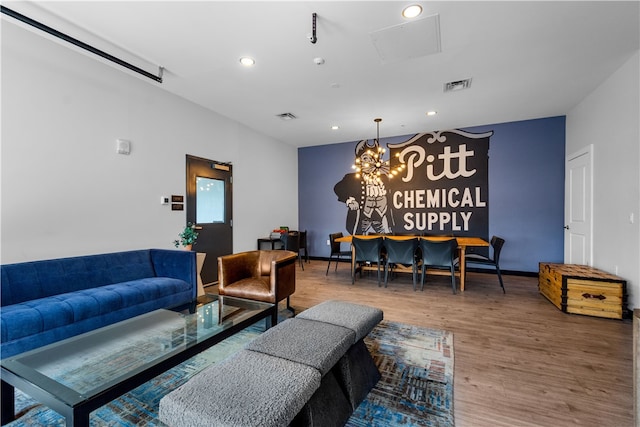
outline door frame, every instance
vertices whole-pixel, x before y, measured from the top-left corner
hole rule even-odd
[[[576,263],[571,258],[571,229],[572,225],[571,220],[572,199],[571,188],[571,170],[570,166],[571,162],[583,157],[586,161],[587,169],[587,174],[585,178],[584,198],[588,199],[584,202],[585,220],[584,230],[586,250],[584,257],[587,265],[593,266],[593,194],[594,190],[593,185],[593,166],[594,162],[593,149],[593,144],[590,144],[571,154],[566,156],[565,167],[565,209],[564,218],[565,222],[564,255],[564,263]]]
[[[196,223],[196,202],[195,180],[192,184],[191,179],[198,176],[197,171],[206,165],[209,169],[214,170],[218,173],[227,175],[225,178],[225,221],[222,223],[210,223],[215,227],[227,227],[218,231],[223,233],[224,242],[222,246],[226,249],[222,251],[216,251],[218,255],[225,255],[233,252],[233,169],[230,163],[222,162],[186,154],[185,160],[186,186],[186,209],[185,216],[187,222],[191,222],[199,232],[204,232],[208,234],[203,228],[207,227],[208,223]],[[212,252],[203,251],[208,254],[204,262],[204,268],[208,271],[215,271],[213,275],[213,280],[203,284],[206,286],[218,284],[217,275],[217,256],[211,256]],[[194,250],[198,251],[201,247],[195,246]],[[212,274],[206,273],[204,279]],[[200,241],[197,243],[204,243]]]

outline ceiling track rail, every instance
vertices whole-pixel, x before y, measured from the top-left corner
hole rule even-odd
[[[312,13],[312,33],[310,39],[311,43],[314,44],[317,42],[317,36],[316,32],[317,28],[316,29],[317,23],[316,24],[317,18],[317,13]]]
[[[163,83],[163,77],[164,67],[159,67],[158,76],[125,61],[101,50],[70,36],[8,8],[0,5],[0,11],[4,14],[9,16],[67,42],[108,60],[128,69],[144,76],[159,83]]]

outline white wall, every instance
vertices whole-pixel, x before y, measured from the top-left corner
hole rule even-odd
[[[162,195],[185,194],[185,154],[234,163],[234,252],[255,249],[257,237],[265,236],[273,228],[285,223],[297,228],[297,149],[289,146],[164,91],[156,83],[105,63],[99,59],[2,20],[1,237],[1,262],[6,263],[149,247],[170,248],[185,222],[185,212],[172,211],[159,203]],[[132,152],[129,156],[116,154],[116,138],[132,140]]]
[[[613,273],[618,266],[618,275],[628,280],[629,308],[640,307],[640,171],[640,86],[639,82],[640,68],[640,57],[637,51],[631,58],[567,115],[566,153],[573,153],[590,144],[594,146],[594,169],[593,173],[594,189],[594,267]],[[634,222],[629,221],[632,213],[634,217]]]

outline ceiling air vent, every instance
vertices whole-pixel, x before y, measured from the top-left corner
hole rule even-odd
[[[444,84],[444,92],[449,92],[458,91],[469,88],[471,84],[471,78],[467,79],[457,81],[449,82]]]
[[[281,113],[283,114],[279,114],[276,116],[282,120],[287,121],[296,119],[296,116],[291,113]]]
[[[370,33],[371,40],[383,64],[397,62],[439,53],[441,52],[441,41],[440,32],[439,15],[437,14],[419,20],[408,22],[379,30]]]

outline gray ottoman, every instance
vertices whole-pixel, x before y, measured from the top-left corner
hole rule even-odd
[[[374,307],[335,300],[329,300],[312,307],[298,314],[297,319],[304,319],[318,321],[348,328],[355,332],[355,337],[353,344],[365,337],[383,318],[383,311]]]
[[[159,420],[172,427],[210,426],[227,427],[225,426],[267,427],[286,426],[292,421],[310,399],[321,383],[321,373],[317,370],[305,365],[247,350],[242,350],[229,358],[204,370],[186,383],[161,399],[159,410]]]
[[[353,413],[353,409],[345,397],[344,391],[333,370],[322,377],[322,381],[319,389],[315,392],[311,398],[288,427],[343,427]]]
[[[310,320],[293,318],[287,320],[268,330],[246,346],[247,350],[259,352],[310,366],[318,370],[322,375],[322,381],[321,385],[291,424],[295,426],[320,427],[338,427],[344,425],[353,411],[353,406],[347,389],[340,378],[342,374],[338,367],[338,363],[345,355],[353,345],[355,334],[351,329],[327,323]]]
[[[325,375],[352,346],[355,333],[350,329],[326,323],[312,321],[303,319],[293,318],[285,321],[271,328],[256,338],[245,347],[248,350],[267,354],[310,366],[320,371],[321,375]]]
[[[336,366],[336,376],[346,393],[351,405],[354,410],[366,397],[369,392],[375,385],[381,376],[373,360],[364,343],[363,339],[383,318],[383,311],[374,307],[335,300],[329,300],[308,309],[299,314],[296,319],[304,319],[337,325],[351,329],[356,333],[354,343],[346,354],[341,358]]]
[[[381,375],[363,340],[359,340],[356,344],[353,345],[345,355],[341,358],[336,366],[336,376],[345,391],[352,409],[355,410],[368,394],[380,379]]]

